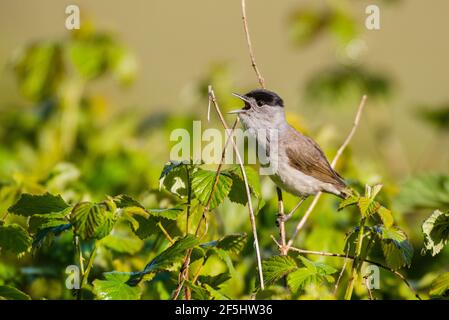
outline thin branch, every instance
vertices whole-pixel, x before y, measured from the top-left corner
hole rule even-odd
[[[252,45],[248,26],[246,11],[246,5],[245,0],[241,0],[242,13],[242,17],[244,28],[247,43],[252,66],[256,74],[261,87],[265,89],[265,81],[256,63],[255,56]]]
[[[240,167],[245,186],[245,188],[248,204],[248,208],[251,225],[254,238],[254,242],[256,253],[260,284],[261,289],[264,290],[264,286],[262,266],[261,257],[258,238],[254,212],[251,198],[251,194],[245,169],[244,166],[243,161],[237,146],[233,138],[230,139]],[[213,104],[225,129],[229,131],[229,127],[226,122],[222,114],[211,86],[209,86],[209,94],[211,98]]]
[[[283,201],[282,190],[278,187],[276,187],[276,189],[278,200],[278,216],[279,232],[281,241],[281,245],[280,250],[281,255],[287,255],[286,246],[286,242],[285,221],[285,217]]]
[[[334,295],[336,295],[338,288],[340,282],[346,268],[347,263],[348,259],[348,257],[350,250],[350,243],[348,243],[348,247],[347,251],[342,268],[338,278],[337,279],[334,289]]]
[[[331,163],[331,167],[335,168],[336,164],[353,137],[358,127],[363,110],[366,103],[367,97],[368,96],[364,95],[361,100],[354,120],[352,128],[346,139],[338,150],[336,154]],[[292,245],[298,234],[306,222],[308,218],[318,202],[320,198],[322,193],[320,191],[315,197],[302,218],[297,225],[295,230],[290,240],[288,241],[286,250],[288,251]]]
[[[399,272],[388,267],[382,264],[372,260],[366,259],[362,259],[361,261],[377,266],[392,273],[402,280],[407,286],[415,295],[417,298],[421,300],[420,296],[418,294],[415,289],[411,286],[407,279],[400,273]],[[318,255],[323,256],[334,257],[345,258],[350,259],[355,261],[356,257],[349,255],[333,253],[316,251],[301,249],[294,247],[290,247],[289,249],[296,252],[304,254]]]

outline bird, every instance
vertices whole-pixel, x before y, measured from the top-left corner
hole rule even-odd
[[[284,221],[287,221],[306,198],[321,192],[332,194],[344,199],[348,198],[352,193],[342,176],[333,169],[320,146],[311,138],[303,134],[291,126],[286,119],[283,99],[275,92],[264,89],[255,89],[243,95],[235,93],[232,94],[245,103],[244,108],[228,112],[232,114],[237,114],[244,128],[256,139],[258,147],[262,147],[267,153],[271,161],[277,161],[273,171],[270,175],[271,180],[281,189],[301,198],[299,202],[288,215],[283,216]],[[270,156],[270,139],[263,139],[256,133],[260,130],[277,130],[277,157]]]

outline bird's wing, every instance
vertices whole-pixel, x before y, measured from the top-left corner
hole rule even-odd
[[[288,131],[285,141],[286,153],[289,160],[289,164],[305,174],[313,177],[323,182],[329,183],[341,188],[347,187],[342,178],[330,165],[324,153],[318,144],[310,138],[301,134],[292,128],[292,129]]]

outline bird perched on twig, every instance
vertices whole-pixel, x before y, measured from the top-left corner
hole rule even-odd
[[[244,101],[245,105],[242,109],[231,111],[230,113],[237,114],[243,125],[256,139],[259,147],[263,148],[269,157],[274,170],[270,177],[278,187],[302,199],[292,213],[286,216],[287,221],[304,199],[311,195],[315,195],[319,192],[326,192],[346,199],[351,193],[344,180],[331,166],[320,146],[313,140],[293,128],[286,120],[283,100],[274,92],[263,89],[256,89],[244,95],[232,94]],[[277,155],[270,155],[270,145],[274,142],[269,140],[269,135],[265,135],[266,139],[261,139],[257,132],[265,130],[273,130],[277,132]]]

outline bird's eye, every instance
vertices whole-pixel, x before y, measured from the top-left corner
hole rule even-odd
[[[259,107],[262,107],[264,104],[264,102],[260,100],[256,102]]]

